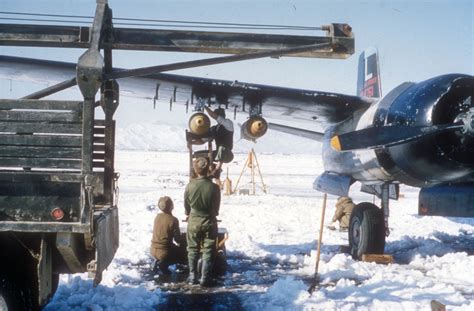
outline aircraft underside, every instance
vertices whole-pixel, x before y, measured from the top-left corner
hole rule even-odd
[[[474,108],[472,100],[474,93],[474,80],[471,76],[452,74],[437,77],[420,83],[404,83],[362,113],[329,128],[326,132],[323,142],[323,155],[325,172],[315,180],[314,186],[316,190],[339,196],[348,196],[351,185],[356,181],[362,182],[361,191],[375,195],[381,200],[381,209],[371,203],[365,202],[359,204],[355,209],[355,216],[351,217],[351,226],[349,232],[352,256],[357,257],[364,253],[380,250],[384,235],[388,235],[389,199],[399,199],[399,183],[421,188],[419,198],[419,215],[474,217],[474,148]]]

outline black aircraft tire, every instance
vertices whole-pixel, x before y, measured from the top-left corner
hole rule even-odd
[[[371,203],[365,202],[357,205],[354,208],[351,215],[348,236],[349,234],[349,241],[350,253],[355,260],[361,259],[363,254],[383,254],[385,245],[385,225],[383,211],[373,204]]]
[[[38,307],[33,306],[32,298],[28,290],[25,290],[19,287],[14,283],[4,277],[0,277],[0,310],[14,310],[12,311],[21,310],[33,310]]]

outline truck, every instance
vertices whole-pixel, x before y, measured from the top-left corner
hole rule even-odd
[[[40,46],[62,46],[67,37],[87,49],[80,57],[74,69],[76,76],[67,81],[21,98],[21,99],[0,99],[0,248],[0,310],[39,310],[53,296],[58,286],[59,275],[88,272],[95,286],[101,282],[103,272],[111,262],[119,245],[118,194],[118,174],[114,169],[115,127],[114,115],[119,103],[118,83],[114,80],[102,81],[103,71],[111,69],[111,47],[103,48],[101,38],[106,21],[111,22],[111,12],[105,0],[98,0],[92,28],[78,30],[74,35],[68,27],[53,30],[54,36],[45,33],[49,26],[5,26],[0,37],[3,45],[24,45],[29,40]],[[82,95],[81,100],[50,100],[42,98],[77,84]],[[104,48],[105,60],[100,52]]]
[[[39,309],[53,295],[58,285],[59,274],[88,272],[94,280],[95,285],[100,282],[103,271],[111,262],[119,244],[117,195],[119,174],[114,171],[114,148],[115,122],[111,117],[111,106],[115,105],[111,96],[107,95],[108,90],[103,90],[99,106],[93,100],[71,101],[24,99],[16,100],[0,99],[0,246],[2,250],[0,254],[0,310]],[[105,107],[105,119],[98,119],[94,111]]]

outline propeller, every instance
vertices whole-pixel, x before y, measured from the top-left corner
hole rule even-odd
[[[429,126],[414,126],[398,125],[367,128],[338,135],[332,137],[330,143],[333,148],[338,151],[347,151],[361,149],[372,149],[392,146],[409,142],[427,136],[452,131],[461,130],[465,132],[471,133],[472,129],[471,127],[473,118],[472,112],[467,114],[466,119],[469,118],[469,123],[464,120],[455,123]]]

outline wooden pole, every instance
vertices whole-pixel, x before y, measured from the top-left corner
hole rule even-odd
[[[190,141],[188,139],[187,144],[189,156],[189,181],[193,180],[192,179],[194,170],[193,169],[193,156],[192,145]],[[185,130],[185,137],[189,137],[187,132],[189,131]]]
[[[266,186],[263,180],[263,177],[261,172],[260,169],[257,157],[254,150],[252,149],[254,160],[255,158],[255,161],[258,172],[259,175],[262,183],[263,192],[265,193],[267,192],[266,190]]]
[[[317,278],[319,265],[321,247],[323,234],[324,222],[325,213],[327,198],[327,194],[325,193],[323,197],[323,203],[321,219],[317,249],[316,262],[315,267],[315,271],[312,284],[308,290],[309,293],[312,293],[316,287],[318,282]]]
[[[253,193],[251,194],[255,195],[256,191],[255,180],[255,173],[253,157],[253,148],[249,153],[249,163],[251,170],[251,181],[253,189]]]
[[[227,174],[226,178],[224,182],[224,190],[225,190],[224,194],[227,195],[231,195],[232,193],[232,182],[229,177],[229,169],[227,166]]]

